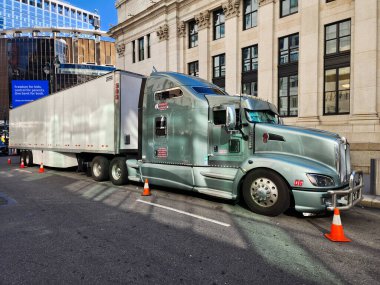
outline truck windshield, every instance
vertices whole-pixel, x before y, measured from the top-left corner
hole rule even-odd
[[[192,89],[198,93],[203,94],[221,95],[225,95],[227,94],[220,89],[209,87],[192,87]]]
[[[266,123],[277,124],[279,123],[279,119],[277,115],[271,111],[269,110],[260,111],[246,110],[246,116],[248,121],[252,123]]]

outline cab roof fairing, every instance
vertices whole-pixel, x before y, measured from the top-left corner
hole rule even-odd
[[[203,79],[193,76],[175,72],[154,72],[149,76],[154,77],[165,77],[172,81],[176,86],[174,87],[184,86],[205,87],[215,87],[220,88],[215,85]]]
[[[265,111],[269,110],[276,114],[277,115],[279,115],[278,111],[275,105],[267,101],[261,100],[262,99],[248,97],[242,96],[241,101],[241,106],[244,110],[245,109],[256,111]]]

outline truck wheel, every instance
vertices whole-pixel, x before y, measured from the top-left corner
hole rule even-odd
[[[102,156],[96,156],[92,161],[91,166],[91,170],[92,178],[96,181],[104,181],[109,179],[109,172],[108,174],[109,167],[109,163],[108,159]]]
[[[110,162],[109,174],[111,182],[115,185],[122,185],[126,184],[128,180],[128,176],[126,163],[126,159],[122,157],[116,157]]]
[[[24,160],[25,166],[29,167],[33,166],[33,158],[32,151],[26,151],[25,154],[25,158]]]
[[[22,161],[24,161],[24,165],[25,165],[26,155],[26,151],[21,151],[20,154],[20,165]]]
[[[264,169],[259,169],[261,170],[253,171],[248,174],[243,184],[243,196],[247,205],[253,212],[264,215],[271,216],[276,216],[284,212],[290,205],[290,192],[289,188],[283,179],[276,173],[272,171]]]

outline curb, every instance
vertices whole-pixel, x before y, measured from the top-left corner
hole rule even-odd
[[[363,199],[362,200],[358,205],[366,207],[375,208],[376,208],[380,209],[380,196],[372,195],[363,195]]]

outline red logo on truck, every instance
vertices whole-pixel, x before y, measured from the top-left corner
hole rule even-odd
[[[168,103],[166,102],[162,102],[164,103],[159,103],[155,105],[155,109],[158,110],[162,110],[160,111],[164,110],[167,110],[168,108]]]

